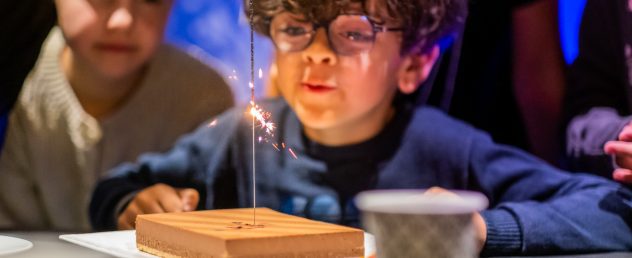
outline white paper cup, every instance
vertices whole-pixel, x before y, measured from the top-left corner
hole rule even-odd
[[[486,208],[488,204],[487,198],[480,193],[464,191],[451,191],[458,196],[436,195],[424,195],[425,190],[378,190],[362,192],[356,197],[356,204],[362,212],[362,222],[367,231],[375,235],[377,258],[406,257],[432,257],[457,258],[478,257],[479,253],[472,221],[472,214]]]

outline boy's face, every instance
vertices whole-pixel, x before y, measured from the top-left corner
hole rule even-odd
[[[139,70],[153,55],[162,41],[165,26],[173,0],[56,0],[59,23],[74,59],[108,78],[120,78]]]
[[[277,42],[276,63],[278,70],[277,84],[282,94],[302,122],[307,136],[316,141],[329,145],[342,145],[363,141],[377,134],[392,115],[392,101],[399,87],[414,84],[414,89],[401,89],[408,93],[412,92],[425,77],[415,76],[420,73],[411,70],[427,65],[432,66],[432,62],[420,65],[418,55],[400,55],[400,49],[402,37],[401,32],[393,31],[376,33],[374,41],[369,51],[348,55],[343,55],[333,50],[327,33],[323,27],[317,29],[311,44],[301,51],[287,52],[282,49],[286,46]],[[275,24],[277,16],[289,15],[287,12],[274,16],[271,27],[271,34],[279,33],[274,28],[285,28]],[[381,18],[382,26],[390,28],[397,27],[396,21]],[[336,50],[345,48],[338,46]]]

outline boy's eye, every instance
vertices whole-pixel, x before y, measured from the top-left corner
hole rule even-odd
[[[373,31],[373,27],[371,23],[367,18],[363,16],[353,15],[339,15],[330,25],[331,34],[340,40],[343,40],[352,43],[368,43],[373,42],[375,36]]]
[[[358,31],[342,31],[339,36],[343,37],[345,39],[356,42],[370,42],[373,40],[373,36],[371,33]]]
[[[308,32],[304,27],[292,26],[288,26],[286,27],[279,30],[279,31],[286,34],[290,36],[301,36],[307,34]]]

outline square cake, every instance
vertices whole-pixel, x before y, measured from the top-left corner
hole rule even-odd
[[[137,247],[142,251],[163,257],[362,257],[364,253],[364,234],[363,230],[311,220],[278,212],[265,208],[256,208],[256,225],[252,225],[253,219],[253,209],[248,209],[234,209],[139,215],[136,220],[136,239]]]

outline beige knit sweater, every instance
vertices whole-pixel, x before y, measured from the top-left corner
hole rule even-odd
[[[65,41],[59,29],[54,27],[46,41],[34,70],[29,75],[11,116],[4,149],[0,156],[0,228],[82,231],[90,230],[87,210],[91,193],[98,179],[114,166],[122,162],[135,160],[139,154],[150,151],[165,151],[182,135],[231,106],[233,99],[230,89],[218,74],[202,63],[172,47],[163,46],[151,62],[149,69],[140,87],[115,113],[99,122],[84,111],[62,72],[59,59]]]

